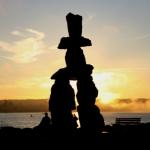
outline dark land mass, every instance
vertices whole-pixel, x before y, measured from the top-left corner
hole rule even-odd
[[[48,100],[46,99],[40,99],[38,100],[34,99],[36,100],[30,99],[21,99],[19,100],[0,100],[0,113],[11,112],[47,112],[48,110]]]
[[[4,99],[6,100],[1,99],[0,102],[0,113],[15,112],[48,112],[48,99],[14,99]],[[140,106],[137,109],[142,109],[140,108],[141,104],[148,105],[149,103],[149,99],[143,98],[139,98],[135,100],[136,101],[129,99],[116,99],[115,103],[121,106],[119,107],[115,108],[110,105],[106,104],[107,105],[101,105],[99,99],[96,100],[96,105],[100,107],[102,112],[131,112],[133,111],[133,108],[128,104],[133,103],[135,103],[135,105]],[[121,107],[122,105],[128,107]],[[136,112],[139,110],[134,110]]]
[[[58,130],[52,129],[54,128],[50,126],[47,128],[40,128],[36,127],[32,128],[26,128],[22,129],[10,127],[4,127],[0,129],[0,137],[1,147],[3,147],[3,149],[11,148],[12,149],[31,149],[31,148],[44,150],[45,149],[71,149],[69,150],[76,149],[105,149],[109,148],[114,149],[131,149],[140,148],[145,149],[145,148],[149,149],[149,147],[150,123],[145,123],[147,124],[133,125],[121,125],[105,126],[102,131],[103,132],[97,131],[96,132],[90,131],[85,131],[81,129],[77,129],[73,131]]]

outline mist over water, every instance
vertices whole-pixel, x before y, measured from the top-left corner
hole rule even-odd
[[[32,128],[36,126],[40,123],[41,120],[44,115],[44,112],[39,112],[37,113],[33,112],[29,112],[31,113],[0,113],[0,127],[9,126],[20,128]],[[139,113],[117,112],[102,112],[103,118],[104,116],[105,124],[108,125],[113,125],[111,124],[115,123],[115,118],[118,117],[140,117],[143,123],[150,122],[150,113]],[[78,116],[78,115],[76,112],[75,114]],[[50,112],[49,115],[50,117]]]

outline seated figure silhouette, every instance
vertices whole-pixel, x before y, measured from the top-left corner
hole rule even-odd
[[[34,130],[36,134],[42,135],[46,136],[44,135],[47,135],[48,132],[46,131],[51,131],[52,124],[51,119],[48,115],[48,114],[49,113],[45,112],[43,117],[38,125],[33,128],[33,130]]]
[[[51,121],[50,117],[49,117],[47,112],[45,112],[44,115],[45,115],[42,119],[38,127],[40,128],[44,128],[45,129],[50,127],[51,125]]]

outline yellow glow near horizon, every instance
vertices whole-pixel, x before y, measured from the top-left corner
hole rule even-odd
[[[125,91],[129,88],[130,83],[128,80],[130,76],[126,73],[116,72],[109,72],[103,71],[105,72],[93,72],[92,77],[93,75],[93,80],[98,90],[98,95],[97,99],[99,99],[100,103],[107,104],[113,103],[115,99],[122,98],[123,98],[130,93]],[[1,88],[2,93],[1,96],[2,98],[6,98],[6,95],[8,99],[11,98],[15,99],[16,98],[48,98],[50,94],[51,91],[50,90],[54,82],[55,81],[51,80],[46,76],[35,76],[31,78],[26,78],[18,80],[13,84],[8,85],[5,87]],[[76,81],[71,81],[71,84],[74,89],[75,93],[77,93]],[[8,92],[9,90],[9,94],[8,96]]]
[[[119,94],[114,94],[116,93],[107,92],[109,93],[101,93],[100,96],[100,101],[104,104],[108,104],[114,101],[115,99],[120,98]]]
[[[96,86],[99,91],[98,99],[99,99],[101,103],[106,104],[108,104],[112,102],[116,99],[120,98],[121,94],[120,95],[121,89],[122,86],[123,88],[125,84],[129,84],[127,82],[127,76],[125,75],[123,75],[119,73],[109,72],[97,72],[93,73],[93,79]]]
[[[125,88],[123,87],[125,86],[123,85],[128,84],[127,81],[127,76],[123,74],[114,72],[93,72],[92,77],[93,75],[93,80],[99,92],[98,97],[97,97],[100,101],[100,102],[104,104],[108,104],[112,103],[115,99],[117,99],[121,97],[121,87]],[[70,81],[71,85],[73,88],[76,94],[77,92],[76,81]]]

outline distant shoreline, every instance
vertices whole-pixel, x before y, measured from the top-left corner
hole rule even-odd
[[[0,100],[0,113],[24,113],[29,112],[27,113],[38,112],[49,112],[48,107],[48,99],[16,99],[18,100],[13,99],[9,100],[5,99],[4,100]],[[100,105],[100,109],[103,114],[103,112],[116,113],[150,113],[150,111],[138,111],[124,110],[112,109],[108,110],[110,109],[105,109],[104,107]]]

